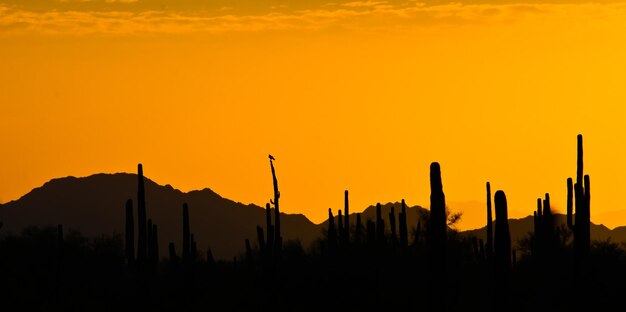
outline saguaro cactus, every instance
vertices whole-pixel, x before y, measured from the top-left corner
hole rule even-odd
[[[349,205],[348,190],[345,190],[344,195],[344,209],[345,217],[344,228],[345,226],[344,235],[344,241],[348,242],[350,237],[350,232],[349,211]]]
[[[328,222],[328,230],[327,234],[328,238],[328,242],[329,248],[333,249],[336,247],[337,241],[337,235],[334,222],[334,218],[331,207],[328,210],[329,217]]]
[[[446,220],[445,201],[445,197],[442,184],[440,166],[437,162],[433,162],[430,167],[430,184],[431,188],[430,203],[430,216],[428,226],[431,256],[436,263],[444,264],[445,258],[445,250],[447,225]]]
[[[344,228],[343,221],[342,210],[340,209],[338,210],[337,223],[337,228],[339,239],[340,242],[343,243],[344,233]]]
[[[401,206],[401,211],[399,214],[399,228],[400,242],[400,246],[405,249],[408,245],[408,233],[407,222],[406,211],[406,207],[404,199],[402,199]]]
[[[126,217],[125,220],[125,254],[128,264],[131,265],[133,264],[135,259],[134,240],[134,228],[133,207],[132,200],[128,199],[125,206]]]
[[[397,233],[395,211],[394,207],[392,205],[389,215],[389,219],[391,234],[391,243],[392,247],[396,247],[398,242]]]
[[[382,218],[381,204],[377,202],[376,209],[376,229],[375,227],[376,233],[376,239],[378,243],[383,243],[385,240],[384,224],[384,220]]]
[[[511,270],[511,257],[512,253],[511,248],[511,240],[508,222],[508,210],[506,196],[503,190],[497,190],[494,197],[496,218],[494,244],[494,257],[495,267],[496,289],[505,293],[510,284]]]
[[[572,179],[568,177],[567,184],[567,220],[568,226],[574,233],[574,246],[576,259],[579,261],[586,257],[589,252],[591,239],[590,238],[590,180],[589,175],[584,175],[583,160],[583,139],[581,133],[577,137],[577,170],[576,183],[572,186]],[[572,203],[572,187],[574,190],[574,203]],[[573,218],[575,222],[571,222]]]
[[[143,263],[147,260],[147,217],[145,198],[145,192],[143,170],[142,164],[138,164],[138,191],[137,195],[138,203],[138,233],[137,254],[137,258],[138,262]]]
[[[275,159],[270,155],[269,157],[273,179],[274,199],[269,201],[274,205],[275,209],[274,237],[275,241],[275,245],[277,252],[280,248],[282,243],[281,229],[280,222],[280,213],[279,204],[280,192],[278,187],[278,183],[275,170],[273,163]]]
[[[486,182],[487,198],[487,224],[486,229],[487,233],[486,242],[486,255],[487,259],[491,260],[493,256],[493,231],[492,216],[492,212],[491,191],[490,182]]]
[[[545,193],[545,196],[543,200],[543,215],[541,219],[542,221],[542,231],[545,247],[545,253],[548,254],[548,257],[551,257],[550,253],[553,253],[558,243],[558,238],[556,235],[555,222],[551,210],[550,198],[549,193]]]
[[[446,281],[447,279],[445,267],[446,259],[445,255],[446,245],[446,234],[447,228],[445,206],[445,197],[442,184],[440,166],[436,161],[430,164],[430,185],[431,189],[430,200],[430,214],[428,224],[428,241],[429,251],[428,255],[429,277],[429,308],[434,311],[439,310],[446,310]]]

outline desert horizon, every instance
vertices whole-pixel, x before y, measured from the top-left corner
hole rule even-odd
[[[21,308],[108,311],[132,306],[156,310],[205,310],[218,305],[237,310],[289,311],[348,310],[407,310],[568,311],[593,304],[596,309],[620,305],[626,282],[626,206],[620,196],[626,191],[626,87],[626,0],[459,0],[0,0],[0,96],[2,149],[0,156],[0,293]]]
[[[478,229],[484,227],[486,215],[485,213],[486,201],[482,202],[477,200],[457,201],[452,200],[447,202],[447,207],[452,212],[462,214],[459,222],[455,224],[455,228],[461,231]],[[612,210],[605,211],[600,208],[601,213],[594,212],[591,217],[591,221],[596,224],[601,224],[611,229],[621,226],[626,226],[626,221],[622,223],[622,220],[626,220],[626,209]],[[529,199],[526,211],[521,207],[509,207],[509,216],[513,219],[519,219],[531,216],[534,210],[535,199]],[[412,196],[407,196],[386,201],[378,200],[376,198],[366,199],[355,199],[359,203],[365,203],[352,212],[361,212],[367,207],[375,205],[377,201],[383,203],[399,202],[403,199]],[[313,218],[304,210],[298,211],[297,208],[289,207],[285,207],[283,211],[292,214],[302,214],[313,223],[318,224],[323,224],[328,218]],[[173,184],[157,181],[153,182],[164,186],[168,185],[179,191],[186,193],[203,190],[207,188],[224,197],[227,197],[210,186],[206,186],[195,189],[182,189]],[[82,176],[62,176],[51,179],[38,186],[33,187],[33,189],[41,187],[46,183],[52,180],[67,178],[85,178],[93,175],[102,174],[116,174],[120,173],[133,174],[137,172],[128,171],[128,172],[119,171],[107,173],[103,172],[89,174]],[[556,204],[552,204],[552,209],[555,213],[566,214],[565,209],[559,204],[565,200],[552,197]],[[335,207],[332,205],[323,206],[316,209],[324,213],[329,208],[341,209],[340,206],[343,203],[339,200],[334,200]],[[245,204],[252,204],[262,207],[268,202],[243,202],[236,198],[228,198],[231,200]],[[428,203],[411,203],[425,208],[429,210]],[[2,204],[17,200],[28,193],[28,192],[16,198],[5,202],[0,202]],[[340,199],[344,190],[339,189],[337,192]],[[350,191],[354,194],[354,190]],[[296,207],[300,205],[296,203]]]

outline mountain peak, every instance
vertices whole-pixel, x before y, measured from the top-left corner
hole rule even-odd
[[[89,237],[97,237],[103,234],[116,235],[125,232],[125,204],[128,199],[133,200],[136,218],[137,188],[137,173],[99,173],[84,177],[69,176],[50,180],[17,200],[0,205],[0,220],[5,224],[0,234],[17,233],[30,226],[55,226],[62,223],[66,228],[77,230]],[[182,237],[182,204],[189,203],[191,230],[195,234],[199,250],[205,250],[210,247],[216,258],[233,258],[243,249],[245,238],[253,241],[256,237],[256,226],[265,226],[265,209],[253,204],[243,204],[224,198],[209,188],[185,193],[169,185],[160,185],[145,177],[145,188],[147,215],[154,223],[159,225],[160,250],[165,253],[168,242],[174,242],[179,248]],[[302,215],[290,215],[281,213],[286,239],[309,238],[318,232],[316,226]]]

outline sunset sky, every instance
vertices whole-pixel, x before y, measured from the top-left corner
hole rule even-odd
[[[351,210],[357,212],[374,203],[406,200],[408,204],[429,207],[429,164],[439,161],[447,203],[451,212],[464,212],[459,229],[478,228],[485,224],[485,181],[506,192],[511,219],[531,215],[538,198],[549,192],[555,210],[565,212],[566,179],[576,175],[576,134],[584,135],[585,172],[590,174],[592,187],[591,220],[612,227],[626,224],[626,15],[626,2],[473,0],[450,3],[445,1],[217,0],[0,0],[0,94],[2,153],[0,157],[0,203],[14,200],[53,178],[133,171],[142,162],[147,178],[186,191],[208,187],[226,198],[264,206],[273,195],[268,153],[275,156],[283,213],[303,213],[316,224],[326,219],[328,208],[343,209],[343,190],[350,190]]]

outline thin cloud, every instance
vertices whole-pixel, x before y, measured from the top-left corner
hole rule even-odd
[[[442,5],[427,5],[415,2],[409,5],[395,6],[383,1],[359,1],[346,3],[337,6],[291,12],[275,12],[244,15],[232,13],[227,10],[191,14],[178,12],[151,10],[140,12],[116,11],[31,11],[0,5],[0,36],[5,36],[34,33],[39,34],[70,34],[74,35],[107,34],[132,35],[146,33],[205,33],[250,32],[285,30],[298,30],[319,31],[338,28],[357,31],[389,31],[400,30],[409,31],[413,29],[435,25],[452,25],[509,23],[528,19],[555,18],[566,20],[611,18],[626,20],[626,3],[602,4],[593,3],[581,4],[480,4],[469,5],[457,3]],[[107,0],[111,1],[136,1],[134,0]]]

